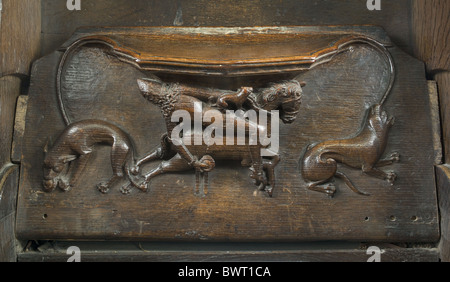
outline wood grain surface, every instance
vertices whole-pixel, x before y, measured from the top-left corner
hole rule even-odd
[[[231,90],[244,85],[261,85],[294,75],[306,83],[300,114],[293,124],[280,126],[280,144],[282,161],[276,169],[278,185],[271,199],[257,190],[248,177],[249,171],[233,162],[221,162],[210,175],[210,189],[206,198],[193,195],[194,174],[190,172],[160,175],[152,181],[148,192],[134,190],[128,195],[121,195],[118,186],[107,194],[102,194],[95,188],[96,184],[110,175],[109,147],[101,146],[93,153],[83,178],[70,192],[56,191],[49,193],[42,191],[42,175],[43,149],[49,140],[55,140],[65,127],[58,105],[55,88],[55,75],[62,52],[55,52],[37,61],[34,66],[28,104],[24,141],[18,212],[17,230],[19,238],[57,239],[211,241],[292,241],[347,240],[435,242],[439,236],[437,201],[433,178],[435,157],[429,96],[422,63],[410,57],[396,47],[389,48],[397,69],[395,86],[385,105],[385,110],[396,118],[384,156],[396,151],[400,153],[401,161],[388,168],[398,174],[397,182],[392,186],[381,180],[362,175],[361,171],[342,168],[357,186],[370,193],[370,197],[355,194],[337,179],[338,192],[332,200],[323,194],[308,190],[300,174],[299,161],[307,145],[325,140],[347,138],[359,131],[366,109],[379,100],[386,86],[387,65],[383,58],[367,46],[357,45],[352,50],[338,55],[329,63],[320,65],[307,72],[276,76],[224,78],[211,79],[176,75],[169,73],[155,73],[166,80],[196,83],[209,86],[226,85]],[[65,66],[62,79],[63,100],[72,121],[93,118],[107,120],[119,126],[133,139],[137,156],[141,156],[159,144],[161,135],[165,130],[162,116],[159,110],[140,95],[136,80],[151,74],[122,62],[99,46],[87,46],[71,57]]]
[[[115,1],[113,5],[109,1],[87,0],[82,0],[81,11],[71,11],[67,10],[65,1],[42,0],[42,34],[43,38],[42,55],[46,55],[62,45],[80,26],[110,26],[114,27],[129,26],[174,26],[197,27],[219,26],[232,27],[275,26],[305,25],[309,26],[326,25],[376,25],[384,28],[397,46],[407,52],[412,54],[410,0],[384,1],[382,9],[378,11],[371,11],[367,9],[366,1],[356,0],[340,1],[342,0],[312,1],[284,0],[279,1],[261,0],[254,1],[236,0],[231,1],[221,0],[217,1],[199,0],[173,0],[161,1],[121,0]]]
[[[425,62],[428,77],[436,81],[439,94],[439,100],[442,132],[443,162],[448,164],[450,160],[450,48],[448,43],[448,39],[450,32],[450,26],[449,22],[450,14],[450,4],[448,1],[430,0],[416,0],[412,2],[412,24],[414,55],[421,60]],[[449,177],[445,166],[441,166],[437,168],[438,180],[438,193],[440,196],[441,232],[442,234],[440,246],[441,256],[444,261],[448,261],[450,256],[450,249],[448,246],[448,236],[449,230],[447,221],[450,211],[446,200],[448,193],[448,188]]]
[[[19,178],[19,167],[16,165],[8,165],[0,169],[0,242],[0,262],[15,262],[17,259],[17,255],[15,231],[16,208],[17,194],[17,190]]]
[[[0,76],[13,75],[28,75],[30,71],[32,61],[38,58],[40,51],[41,17],[41,0],[27,0],[21,1],[7,0],[2,0],[2,11],[0,39]]]

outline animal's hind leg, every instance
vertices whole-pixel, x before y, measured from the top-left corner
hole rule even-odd
[[[394,163],[399,161],[400,160],[400,156],[398,152],[393,152],[389,158],[380,160],[377,162],[375,166],[377,167],[381,167],[393,164]]]
[[[161,142],[160,146],[137,161],[135,165],[131,168],[131,173],[135,175],[139,174],[140,166],[145,163],[158,159],[169,159],[176,155],[174,151],[170,149],[171,142],[169,141],[168,134],[166,133],[164,134],[163,134],[161,138]]]
[[[124,176],[124,171],[127,159],[129,156],[131,148],[124,145],[117,146],[114,144],[111,149],[111,165],[113,173],[112,177],[108,181],[99,183],[97,187],[101,193],[107,193],[113,184]]]
[[[326,180],[322,180],[310,183],[307,188],[313,191],[324,193],[330,196],[331,197],[333,197],[336,191],[336,189],[334,185],[333,184],[329,184],[326,186],[318,186],[330,181],[330,179],[324,179]]]
[[[146,191],[148,190],[148,185],[151,179],[158,175],[169,172],[178,172],[185,171],[193,168],[192,167],[184,158],[183,158],[178,154],[177,153],[174,157],[167,161],[162,161],[160,165],[156,168],[152,170],[145,175],[145,181],[140,184],[138,188],[145,192]]]
[[[158,148],[148,154],[142,158],[138,160],[134,166],[132,167],[131,172],[135,175],[137,175],[139,173],[140,167],[142,164],[152,161],[152,160],[161,159],[163,154],[163,150],[162,147],[158,147]]]
[[[357,189],[350,180],[345,174],[337,171],[335,175],[340,178],[343,179],[347,186],[353,191],[358,194],[368,196],[371,194],[364,192],[363,192]]]

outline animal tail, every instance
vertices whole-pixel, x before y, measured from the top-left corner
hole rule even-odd
[[[342,179],[351,190],[356,193],[362,195],[366,196],[370,196],[370,194],[365,192],[361,191],[355,187],[348,177],[343,173],[339,172],[336,172],[335,175],[336,176]]]
[[[339,47],[343,47],[346,45],[357,43],[362,43],[367,44],[375,49],[385,56],[388,64],[389,78],[388,85],[384,93],[379,102],[379,105],[383,105],[391,92],[395,81],[395,72],[396,72],[393,58],[391,54],[385,45],[371,38],[367,37],[358,37],[354,39]]]
[[[56,85],[57,99],[58,105],[65,123],[67,125],[71,124],[71,121],[66,111],[62,97],[62,87],[61,78],[63,73],[63,69],[66,62],[70,55],[71,55],[85,45],[90,44],[100,44],[105,45],[113,49],[112,44],[108,43],[106,37],[104,40],[97,38],[90,37],[86,37],[77,40],[68,47],[60,51],[64,51],[58,66],[56,78]]]
[[[385,45],[371,38],[363,36],[358,36],[353,38],[338,46],[337,52],[333,52],[333,54],[325,59],[316,62],[309,68],[311,69],[322,64],[329,62],[337,55],[346,51],[348,46],[359,43],[360,44],[366,44],[370,46],[382,54],[386,58],[388,65],[389,76],[389,80],[388,85],[380,100],[379,101],[379,105],[383,105],[391,92],[395,81],[395,67],[393,58],[391,54]]]

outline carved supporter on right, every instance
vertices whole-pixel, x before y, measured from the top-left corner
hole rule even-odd
[[[394,123],[394,117],[388,117],[387,113],[382,110],[381,104],[374,104],[368,111],[363,127],[355,137],[341,140],[331,140],[320,143],[316,145],[309,145],[301,161],[301,172],[304,180],[309,182],[308,189],[315,191],[321,192],[333,197],[336,192],[335,186],[330,182],[334,176],[343,179],[347,186],[355,192],[362,195],[369,195],[368,193],[358,190],[344,173],[337,171],[338,163],[357,169],[361,169],[364,173],[387,181],[392,185],[396,179],[396,174],[393,172],[384,172],[378,168],[389,165],[399,161],[399,156],[398,152],[393,152],[388,159],[380,159],[385,150],[387,143],[389,130]]]

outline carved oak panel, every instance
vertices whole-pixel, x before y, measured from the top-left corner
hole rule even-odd
[[[376,27],[351,27],[172,28],[92,28],[79,30],[58,50],[34,63],[23,144],[21,180],[18,207],[17,232],[20,238],[49,239],[285,241],[335,240],[433,241],[438,238],[438,217],[433,173],[434,157],[432,124],[428,91],[422,64],[392,45],[384,32]]]

